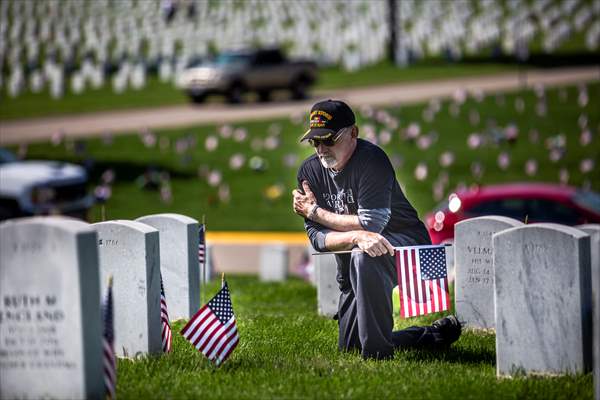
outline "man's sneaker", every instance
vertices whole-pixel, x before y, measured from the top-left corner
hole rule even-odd
[[[454,342],[460,337],[462,329],[461,323],[459,321],[454,315],[451,315],[435,321],[432,326],[438,329],[444,339],[445,345],[449,345]]]

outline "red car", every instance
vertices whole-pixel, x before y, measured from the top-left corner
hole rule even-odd
[[[483,215],[498,215],[510,217],[522,221],[527,218],[528,223],[541,222],[551,222],[566,225],[576,225],[588,223],[600,223],[600,194],[567,186],[538,183],[516,183],[485,186],[474,189],[469,189],[451,194],[448,199],[425,217],[425,222],[431,238],[434,244],[452,242],[454,235],[454,224],[462,220]]]

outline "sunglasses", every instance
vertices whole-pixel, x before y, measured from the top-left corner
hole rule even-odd
[[[308,139],[309,144],[314,147],[316,148],[320,145],[322,144],[328,147],[330,147],[334,146],[339,139],[343,136],[346,131],[347,128],[342,128],[336,134],[325,139]]]

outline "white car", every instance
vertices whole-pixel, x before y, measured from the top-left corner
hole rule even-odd
[[[11,153],[4,149],[0,149],[0,220],[24,216],[58,214],[71,216],[82,219],[87,219],[87,212],[94,202],[94,198],[87,191],[87,174],[84,168],[78,165],[56,161],[18,160]]]

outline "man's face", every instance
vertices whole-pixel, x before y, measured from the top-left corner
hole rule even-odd
[[[334,141],[333,145],[330,146],[326,145],[331,143],[316,140],[312,142],[315,147],[315,151],[318,156],[321,163],[325,168],[339,168],[341,163],[345,163],[348,159],[353,151],[352,140],[352,127],[345,127],[337,133],[337,140]]]

